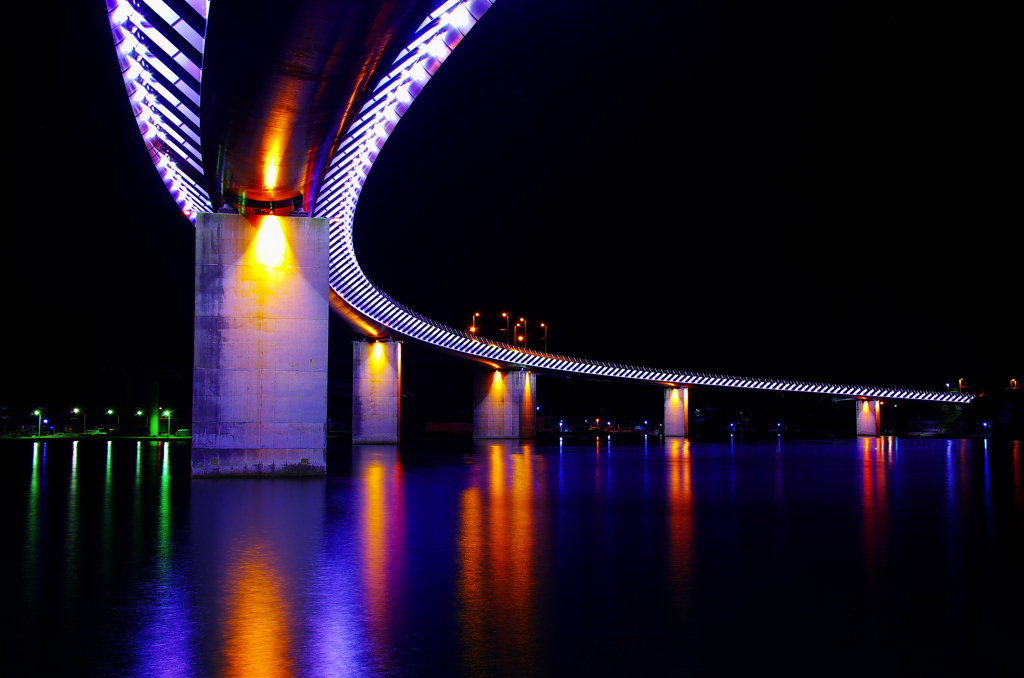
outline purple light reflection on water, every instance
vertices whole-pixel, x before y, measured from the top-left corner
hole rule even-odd
[[[608,446],[498,442],[334,450],[327,480],[189,480],[187,444],[154,445],[99,441],[31,443],[4,442],[12,468],[3,481],[13,525],[5,544],[22,576],[16,662],[22,673],[53,671],[139,675],[540,675],[758,671],[852,673],[884,666],[985,671],[1006,655],[1019,628],[1020,584],[1019,445],[1010,442],[872,439],[838,441],[753,440],[739,436],[721,443],[675,440]],[[962,649],[952,660],[933,649],[954,644]]]

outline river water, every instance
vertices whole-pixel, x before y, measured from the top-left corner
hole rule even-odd
[[[3,442],[5,617],[17,619],[12,633],[14,675],[248,676],[895,675],[1015,675],[1024,599],[1024,496],[1020,441],[866,438],[829,441],[736,438],[715,441],[659,441],[622,445],[603,439],[575,446],[503,442],[421,443],[392,447],[331,447],[327,479],[190,480],[188,442],[101,441]]]

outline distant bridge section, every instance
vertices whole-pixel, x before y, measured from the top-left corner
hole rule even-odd
[[[400,304],[372,283],[360,268],[353,245],[353,222],[360,191],[375,159],[402,115],[439,66],[490,5],[486,0],[468,2],[448,1],[432,12],[408,46],[395,61],[390,72],[382,79],[341,145],[323,184],[315,216],[331,219],[330,274],[334,308],[349,321],[358,332],[380,339],[393,333],[415,339],[499,369],[517,369],[676,386],[705,386],[794,392],[874,399],[880,398],[965,403],[973,399],[969,395],[890,388],[752,378],[623,365],[540,352],[493,341],[442,325]]]

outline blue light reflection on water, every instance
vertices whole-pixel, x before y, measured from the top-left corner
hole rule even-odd
[[[13,468],[3,480],[11,516],[5,550],[20,570],[18,643],[20,669],[132,675],[562,675],[569,673],[784,671],[821,674],[821,662],[840,662],[824,673],[954,667],[939,649],[955,645],[966,669],[993,664],[1020,630],[1022,508],[1019,443],[1011,441],[930,441],[875,438],[826,442],[730,438],[723,443],[654,439],[632,445],[600,439],[582,446],[491,441],[440,446],[366,447],[333,451],[332,477],[316,480],[189,480],[187,444],[112,441],[3,443]]]

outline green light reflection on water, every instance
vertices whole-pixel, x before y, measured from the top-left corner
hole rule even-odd
[[[112,574],[113,532],[113,511],[112,458],[112,441],[108,440],[106,446],[106,463],[104,481],[104,487],[102,511],[102,548],[101,552],[103,585],[104,590],[109,590]]]
[[[39,523],[41,485],[42,481],[42,468],[45,461],[45,443],[33,442],[32,471],[28,495],[28,508],[26,524],[26,536],[23,601],[26,610],[32,606],[34,600],[38,582],[39,556],[38,550],[39,540],[38,532],[40,528]]]
[[[40,483],[41,466],[40,461],[40,442],[33,442],[32,473],[29,486],[29,504],[26,529],[26,538],[27,544],[26,555],[28,559],[26,572],[32,574],[35,569],[36,548],[38,541],[38,534]],[[45,451],[45,443],[42,443],[43,448]]]
[[[66,547],[70,562],[77,554],[77,547],[79,523],[78,453],[79,441],[75,440],[72,444],[72,462],[68,493],[68,506],[67,543]]]
[[[79,441],[75,439],[72,443],[72,451],[71,472],[68,485],[67,514],[64,567],[65,599],[69,608],[73,610],[77,608],[78,594],[81,589],[78,581],[80,572],[79,543],[80,539],[78,463],[79,449]]]
[[[157,557],[161,571],[164,575],[171,567],[171,533],[170,470],[170,443],[164,441],[160,477],[159,501]]]
[[[141,518],[142,508],[141,457],[141,441],[137,441],[136,448],[136,461],[134,485],[132,517],[131,516],[132,534],[132,561],[137,563],[140,557],[141,545],[142,517]]]

